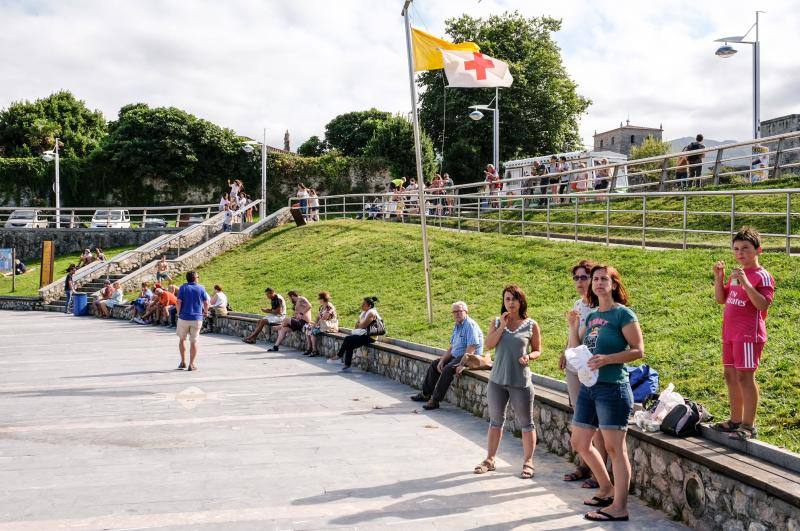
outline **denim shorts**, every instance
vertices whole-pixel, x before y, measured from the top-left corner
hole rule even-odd
[[[599,382],[591,387],[581,385],[575,408],[572,424],[579,427],[593,429],[626,430],[628,426],[628,420],[633,408],[633,394],[629,383],[609,383]]]

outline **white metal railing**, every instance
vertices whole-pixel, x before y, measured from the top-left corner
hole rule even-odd
[[[736,176],[749,183],[779,178],[787,172],[800,172],[800,131],[697,150],[672,153],[666,155],[590,167],[572,167],[564,171],[532,175],[533,166],[523,167],[522,172],[528,174],[518,177],[507,177],[499,181],[504,193],[511,190],[513,194],[560,193],[564,184],[567,193],[594,192],[668,191],[678,189],[697,189],[709,185],[717,185]],[[442,193],[482,194],[489,185],[484,181],[439,188]],[[704,157],[700,162],[689,162],[682,157]],[[734,150],[749,150],[746,154],[736,154]],[[568,160],[567,164],[577,164]]]
[[[111,274],[125,273],[132,267],[140,267],[157,256],[166,254],[175,249],[180,256],[182,250],[190,248],[199,242],[206,241],[221,228],[225,213],[219,212],[203,221],[189,226],[179,232],[157,238],[133,250],[126,251],[117,255],[110,260],[102,262],[94,262],[78,270],[73,277],[73,281],[77,287],[104,276],[108,278]],[[38,290],[41,297],[46,298],[50,294],[63,288],[65,276]],[[233,212],[234,217],[243,218],[246,212],[259,206],[262,200],[258,199]]]
[[[465,195],[425,193],[426,214],[430,225],[462,230],[487,231],[525,236],[538,235],[551,238],[635,244],[643,247],[654,246],[679,247],[685,249],[691,245],[729,245],[729,239],[743,223],[754,225],[765,238],[781,240],[782,246],[770,245],[769,249],[792,253],[800,234],[800,189],[760,189],[756,190],[737,190],[607,193],[578,194],[562,197],[546,194],[531,194],[508,196],[469,194]],[[318,219],[354,218],[419,223],[419,197],[415,194],[350,194],[319,197]],[[297,208],[300,199],[290,197],[288,206]],[[762,206],[769,196],[771,205],[781,205],[780,209]],[[760,204],[742,206],[743,200]],[[310,220],[311,211],[307,209],[305,218]]]
[[[94,221],[111,228],[174,227],[182,227],[208,219],[218,211],[218,204],[196,204],[192,205],[177,205],[150,207],[126,206],[94,207],[63,207],[59,209],[62,228],[90,228]],[[25,225],[25,228],[55,228],[57,213],[56,208],[31,207],[0,207],[0,227],[8,227],[9,219]],[[12,214],[19,211],[28,213],[32,212],[36,215],[13,219]],[[125,217],[113,214],[119,210],[128,213]]]

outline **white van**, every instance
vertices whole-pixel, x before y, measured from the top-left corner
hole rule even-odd
[[[131,228],[130,216],[129,211],[118,209],[109,209],[107,210],[96,210],[92,218],[91,223],[91,228]]]
[[[20,209],[12,212],[5,223],[5,228],[48,228],[48,222],[44,215],[40,210],[26,209]]]

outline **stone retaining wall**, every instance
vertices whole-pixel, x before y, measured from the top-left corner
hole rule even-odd
[[[699,529],[749,530],[800,530],[800,498],[785,490],[779,484],[772,485],[733,467],[728,467],[716,461],[700,439],[678,439],[662,434],[647,434],[632,426],[627,439],[632,468],[632,493],[674,518]],[[381,342],[355,351],[353,364],[363,370],[382,375],[415,388],[420,388],[429,365],[436,355]],[[565,393],[537,385],[534,412],[539,448],[570,458],[574,457],[569,444],[571,412]],[[463,377],[455,380],[446,397],[447,401],[484,419],[488,419],[486,396],[488,371],[465,371]],[[233,315],[216,319],[213,331],[242,338],[254,329],[258,317]],[[324,334],[319,343],[320,352],[329,356],[336,355],[344,334]],[[287,347],[302,348],[306,345],[300,334],[294,332],[284,340]],[[274,341],[277,334],[266,327],[258,339]],[[510,408],[505,428],[517,431]]]
[[[0,310],[27,311],[42,310],[43,302],[37,297],[26,297],[2,296],[0,299]]]
[[[72,229],[66,228],[56,229],[0,228],[0,248],[6,248],[15,247],[17,254],[22,260],[39,259],[41,255],[42,242],[46,240],[54,241],[57,255],[61,255],[81,252],[85,249],[98,247],[105,249],[120,247],[140,246],[163,234],[169,234],[178,232],[183,229],[175,228],[157,228],[111,229],[102,228],[88,229],[80,228]]]

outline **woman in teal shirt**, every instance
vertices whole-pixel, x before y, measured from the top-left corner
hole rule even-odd
[[[591,387],[581,386],[573,417],[571,444],[591,470],[599,484],[598,494],[583,503],[602,509],[587,513],[584,518],[595,521],[628,520],[627,499],[630,483],[631,468],[626,447],[627,422],[633,407],[633,398],[624,363],[642,358],[644,354],[643,338],[636,314],[627,307],[628,297],[620,276],[615,268],[600,264],[592,268],[589,298],[595,308],[581,324],[577,311],[567,313],[571,348],[585,344],[593,354],[588,363],[590,368],[598,370],[598,382]],[[611,459],[615,482],[612,484],[603,460],[591,441],[597,428],[601,431],[607,452]]]

